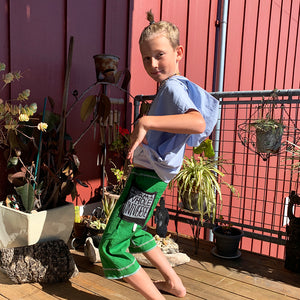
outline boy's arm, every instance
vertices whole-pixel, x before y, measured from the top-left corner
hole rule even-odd
[[[203,133],[205,129],[205,122],[203,117],[200,112],[194,110],[190,110],[183,114],[172,115],[158,116],[144,116],[140,118],[131,135],[130,140],[130,146],[127,158],[132,161],[134,151],[144,140],[148,130],[154,130],[167,132],[171,133],[188,134],[196,134]]]

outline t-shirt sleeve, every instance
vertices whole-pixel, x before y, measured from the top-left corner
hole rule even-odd
[[[170,105],[169,109],[165,109],[170,113],[168,114],[184,113],[192,109],[200,112],[205,120],[206,126],[205,131],[200,134],[191,134],[187,140],[187,143],[189,146],[196,147],[211,134],[216,124],[218,118],[219,104],[218,100],[213,97],[206,91],[194,83],[183,77],[181,77],[182,79],[175,78],[168,81],[166,87],[163,92],[165,93],[164,98],[169,100],[165,102],[164,101],[164,105]]]
[[[183,83],[177,80],[169,80],[166,84],[161,93],[161,99],[165,99],[159,103],[159,111],[155,112],[163,115],[164,114],[182,114],[187,112],[188,110],[193,109],[199,111],[198,109],[190,97],[188,91],[187,86]]]

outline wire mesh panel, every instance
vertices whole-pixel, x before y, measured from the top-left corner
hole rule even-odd
[[[213,93],[215,97],[220,98],[220,111],[218,123],[212,137],[216,154],[224,159],[229,163],[224,165],[226,181],[234,186],[239,191],[239,197],[234,196],[228,189],[222,187],[223,203],[218,202],[217,219],[229,223],[244,230],[245,235],[242,240],[241,248],[247,250],[280,258],[284,258],[284,247],[287,236],[286,231],[286,226],[289,221],[287,214],[287,209],[290,192],[298,190],[298,170],[292,168],[294,161],[288,151],[290,143],[299,144],[299,130],[298,111],[300,103],[300,90],[283,90],[277,92],[276,100],[272,98],[272,109],[271,116],[276,119],[281,119],[284,125],[284,130],[278,151],[265,154],[258,153],[256,146],[256,139],[251,127],[252,121],[268,112],[261,112],[273,91]],[[172,190],[167,189],[165,193],[166,207],[175,214],[178,206],[176,185]],[[181,218],[178,227],[179,233],[190,233],[191,216]],[[187,157],[192,155],[192,149],[188,148],[186,152]],[[205,231],[200,234],[200,238],[205,238]],[[295,208],[295,215],[300,214],[299,209]]]
[[[227,169],[227,178],[239,191],[240,195],[238,199],[228,195],[223,197],[223,207],[217,212],[227,221],[242,228],[245,232],[245,237],[242,242],[242,248],[267,255],[283,258],[286,233],[288,196],[290,192],[297,189],[298,173],[292,169],[292,160],[287,160],[288,154],[287,150],[291,142],[297,144],[299,140],[298,120],[299,96],[283,96],[277,99],[275,103],[269,103],[261,96],[242,99],[237,98],[227,99],[220,102],[221,117],[219,131],[215,135],[219,137],[218,150],[219,155],[232,163]],[[280,119],[284,125],[284,131],[277,151],[268,153],[260,153],[257,144],[256,132],[251,128],[254,121],[263,117],[262,109],[266,108],[265,114],[270,113],[270,109],[264,106],[265,104],[271,106],[271,116],[275,119]]]

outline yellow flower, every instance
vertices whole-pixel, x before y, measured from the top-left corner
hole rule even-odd
[[[44,132],[45,132],[48,126],[48,124],[46,123],[40,122],[37,126],[38,129]]]
[[[29,118],[27,114],[20,114],[19,117],[19,121],[24,122],[30,121],[29,120]]]

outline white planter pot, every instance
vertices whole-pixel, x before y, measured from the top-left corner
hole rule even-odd
[[[74,206],[73,203],[56,208],[29,214],[7,207],[0,204],[0,248],[10,248],[31,245],[40,242],[57,239],[61,239],[66,243],[68,242],[73,228],[74,220]]]

